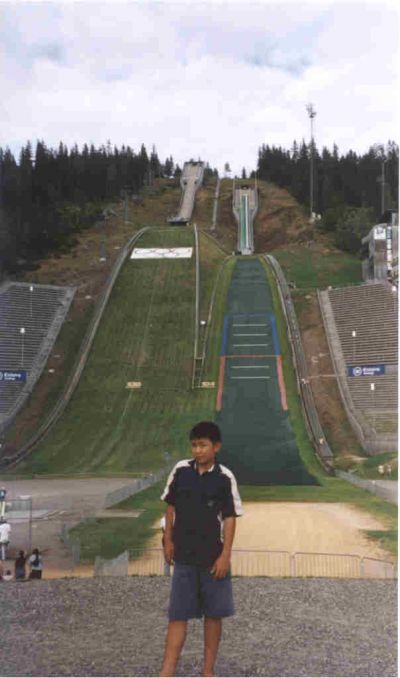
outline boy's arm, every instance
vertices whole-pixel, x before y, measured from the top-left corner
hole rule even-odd
[[[236,528],[236,516],[229,516],[224,519],[223,524],[223,532],[224,536],[223,549],[220,555],[214,563],[211,572],[216,579],[222,579],[227,575],[230,565],[231,552]]]
[[[173,526],[175,513],[175,509],[173,505],[168,504],[165,515],[166,521],[164,537],[164,553],[165,559],[167,563],[172,564],[174,553],[174,547],[172,535],[173,531]]]

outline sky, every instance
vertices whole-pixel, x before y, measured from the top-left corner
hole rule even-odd
[[[0,147],[9,147],[18,158],[21,145],[43,139],[48,146],[57,147],[61,139],[66,145],[101,144],[129,145],[137,152],[143,142],[150,151],[154,143],[161,161],[171,155],[180,164],[191,158],[205,160],[222,172],[227,161],[235,173],[255,169],[261,144],[280,145],[289,150],[295,140],[310,139],[310,123],[305,106],[311,102],[315,108],[314,131],[317,147],[338,145],[340,151],[366,152],[371,145],[398,139],[399,12],[393,2],[344,2],[254,2],[249,1],[133,2],[25,2],[0,0]]]

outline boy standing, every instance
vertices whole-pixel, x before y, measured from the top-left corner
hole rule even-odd
[[[185,641],[188,619],[204,617],[204,676],[212,676],[222,630],[222,618],[232,616],[234,612],[230,571],[230,559],[235,530],[236,520],[243,512],[235,478],[231,471],[216,461],[216,456],[221,447],[221,434],[217,425],[212,422],[201,422],[191,429],[190,436],[193,459],[178,462],[171,473],[161,498],[167,503],[164,542],[164,553],[166,561],[174,564],[169,610],[169,619],[164,658],[160,676],[174,676],[177,663]],[[223,526],[223,541],[220,533]]]

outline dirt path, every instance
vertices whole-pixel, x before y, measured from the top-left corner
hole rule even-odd
[[[234,547],[238,549],[256,549],[277,551],[348,554],[391,560],[390,555],[363,534],[363,530],[384,530],[385,526],[368,514],[348,504],[343,503],[257,502],[245,503],[244,504],[244,515],[238,519]],[[159,525],[154,525],[156,533],[149,546],[159,549]]]

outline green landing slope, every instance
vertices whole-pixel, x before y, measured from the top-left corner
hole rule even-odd
[[[282,362],[270,287],[263,266],[257,258],[244,257],[237,260],[233,273],[228,293],[223,329],[220,362],[220,380],[217,404],[217,419],[223,434],[223,446],[220,456],[221,463],[225,463],[236,475],[240,483],[251,485],[312,485],[318,483],[305,467],[301,459],[289,418],[283,376]]]
[[[96,474],[150,472],[166,465],[166,451],[172,460],[188,455],[188,432],[196,420],[213,417],[215,394],[212,390],[191,390],[193,357],[195,284],[195,255],[191,259],[127,260],[114,286],[80,382],[65,412],[47,437],[17,469],[19,473],[44,473],[73,474],[81,472]],[[201,307],[206,307],[217,271],[225,255],[208,239],[200,237]],[[194,247],[194,237],[192,228],[168,228],[146,231],[135,247]],[[126,383],[142,381],[142,389],[129,390]]]

